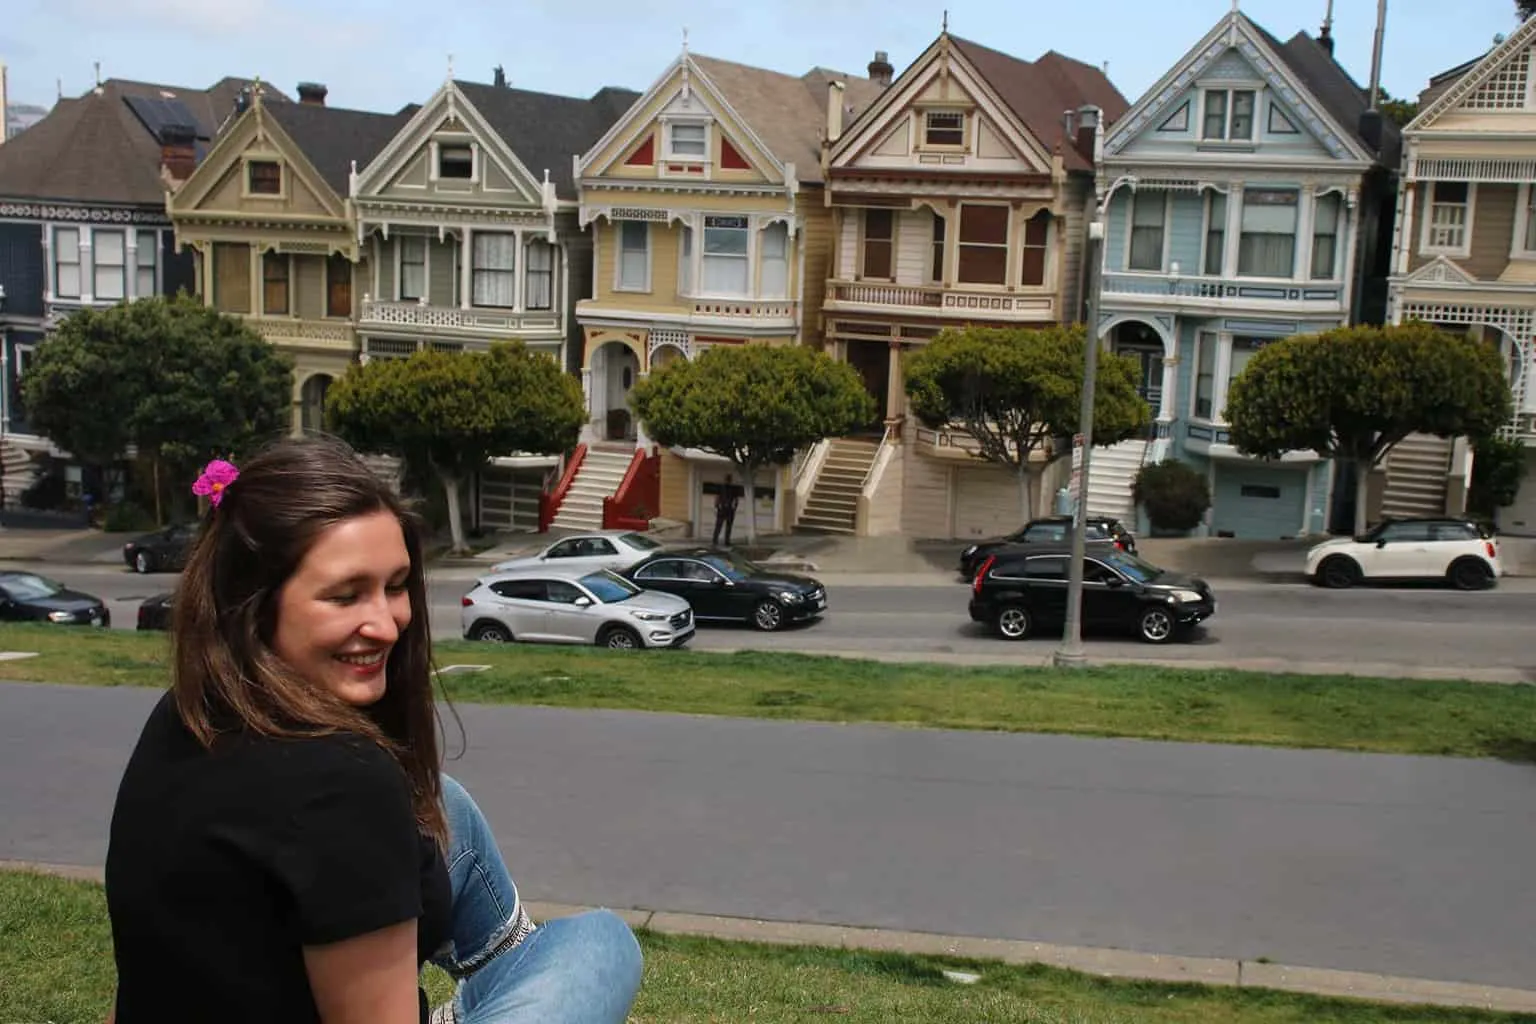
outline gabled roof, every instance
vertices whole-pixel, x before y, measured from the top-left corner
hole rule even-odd
[[[200,159],[242,90],[253,84],[249,80],[226,78],[204,90],[112,79],[78,97],[59,101],[48,115],[0,148],[0,196],[16,199],[49,200],[163,207],[166,187],[160,176],[161,144],[153,133],[149,102],[174,101],[177,117],[192,119]],[[267,95],[274,107],[290,102],[283,94],[269,89]]]
[[[821,136],[826,124],[827,90],[832,81],[844,83],[845,120],[850,124],[884,89],[872,80],[818,67],[798,77],[779,72],[692,53],[688,58],[709,80],[748,129],[759,137],[781,164],[795,163],[798,181],[819,182]]]
[[[1361,117],[1369,108],[1368,92],[1358,84],[1323,45],[1304,31],[1298,32],[1283,45],[1259,25],[1257,29],[1310,93],[1345,130],[1368,152],[1376,152],[1382,163],[1395,168],[1400,154],[1400,133],[1396,124],[1383,115],[1380,149],[1361,133]]]
[[[1472,94],[1518,54],[1532,46],[1536,38],[1536,18],[1528,18],[1514,31],[1489,51],[1469,69],[1463,72],[1465,64],[1435,77],[1439,80],[1450,79],[1426,105],[1422,105],[1417,115],[1405,128],[1404,132],[1412,132],[1429,126]]]
[[[302,103],[268,103],[265,94],[262,99],[264,109],[289,137],[339,198],[348,197],[349,177],[354,161],[358,169],[366,166],[404,126],[420,107],[412,103],[392,115]]]
[[[1130,108],[1127,100],[1100,69],[1050,50],[1033,63],[965,39],[951,35],[950,41],[1042,145],[1051,152],[1059,148],[1068,169],[1093,171],[1093,162],[1078,150],[1073,139],[1067,139],[1064,112],[1092,104],[1102,109],[1105,127],[1117,121]]]
[[[573,157],[584,154],[641,95],[630,90],[608,86],[586,99],[531,91],[502,86],[455,80],[456,86],[535,178],[542,181],[546,169],[560,199],[576,200],[577,196],[572,174]]]

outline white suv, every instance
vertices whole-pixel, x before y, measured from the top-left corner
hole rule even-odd
[[[1347,588],[1365,579],[1443,579],[1462,590],[1482,589],[1493,585],[1501,574],[1497,540],[1472,521],[1450,518],[1389,519],[1362,536],[1327,540],[1308,550],[1305,573],[1313,583],[1332,588]]]

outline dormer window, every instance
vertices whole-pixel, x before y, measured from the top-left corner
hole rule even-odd
[[[965,116],[961,111],[926,111],[924,141],[926,146],[960,147],[964,145]]]
[[[1210,89],[1204,95],[1202,140],[1210,141],[1251,141],[1253,137],[1256,91],[1251,89]]]
[[[474,175],[474,150],[470,144],[441,144],[438,153],[438,178],[443,179],[472,180]]]
[[[699,123],[676,123],[668,125],[668,149],[670,157],[701,160],[705,158],[707,151],[706,125]]]
[[[247,163],[248,190],[251,195],[282,195],[282,165],[276,161],[260,160],[253,160]]]

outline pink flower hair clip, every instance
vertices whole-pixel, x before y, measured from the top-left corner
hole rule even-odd
[[[207,497],[214,508],[219,506],[227,489],[239,476],[238,468],[228,461],[216,459],[207,463],[191,488],[195,495]]]

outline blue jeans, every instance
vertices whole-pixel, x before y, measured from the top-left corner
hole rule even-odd
[[[451,945],[433,961],[455,976],[470,972],[458,986],[451,1020],[472,1024],[624,1024],[641,983],[643,962],[640,946],[624,920],[608,910],[596,910],[539,924],[510,950],[493,953],[523,917],[519,896],[482,812],[462,786],[446,774],[442,776],[443,799],[450,832],[447,862],[454,900]]]

